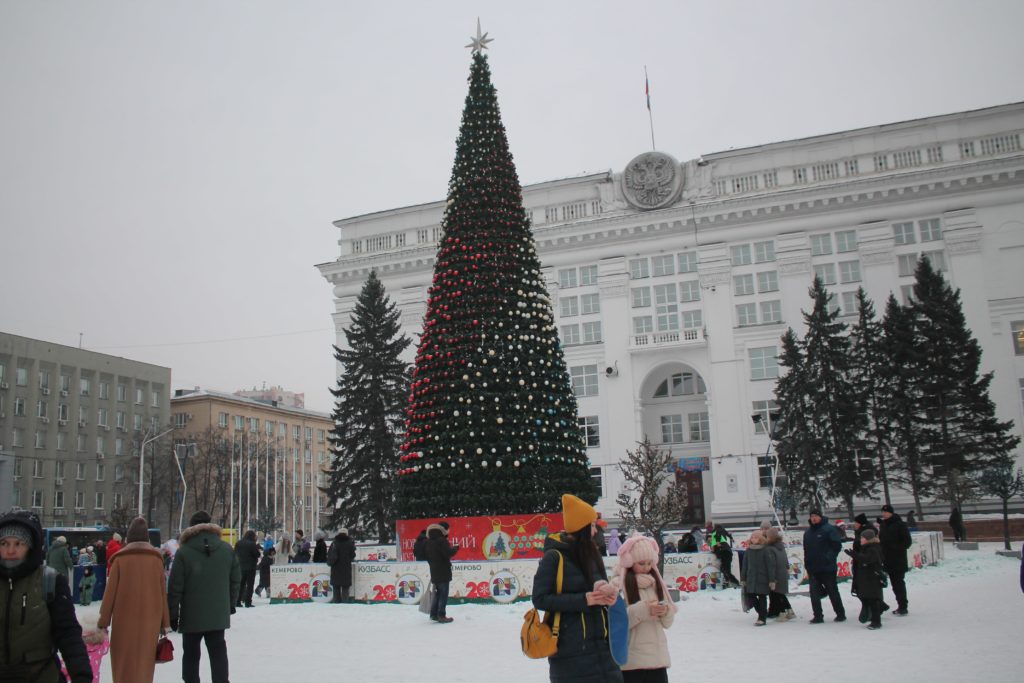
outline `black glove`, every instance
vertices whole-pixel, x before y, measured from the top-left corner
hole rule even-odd
[[[236,607],[233,605],[231,605],[230,610],[230,614],[234,615],[236,612]]]
[[[854,557],[854,553],[849,549],[844,549],[844,553],[851,557]]]
[[[178,631],[179,621],[177,617],[175,617],[170,619],[170,629],[173,631]]]

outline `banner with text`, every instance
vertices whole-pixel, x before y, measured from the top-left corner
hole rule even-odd
[[[460,550],[454,559],[460,561],[489,560],[510,560],[542,557],[545,538],[548,533],[562,530],[562,516],[560,512],[517,515],[499,515],[475,517],[460,517],[401,520],[396,523],[399,548],[399,561],[414,561],[413,548],[418,534],[432,524],[444,521],[449,524],[449,542],[453,545],[460,545]]]

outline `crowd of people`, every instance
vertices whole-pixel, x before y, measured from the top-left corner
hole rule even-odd
[[[316,532],[312,545],[301,530],[275,541],[250,530],[232,547],[207,512],[197,511],[181,534],[158,549],[151,545],[146,520],[139,516],[131,522],[124,537],[114,533],[108,544],[98,539],[73,555],[65,537],[57,537],[47,549],[38,517],[28,511],[14,510],[0,517],[0,601],[10,604],[17,595],[23,612],[19,624],[7,613],[0,622],[0,635],[8,645],[4,681],[60,680],[60,670],[72,683],[98,682],[100,662],[109,651],[114,681],[153,681],[155,641],[172,629],[182,635],[182,677],[186,682],[199,681],[201,644],[205,642],[214,682],[228,681],[228,659],[225,632],[237,607],[253,607],[252,593],[270,595],[270,569],[275,562],[324,562],[331,567],[332,603],[349,602],[356,543],[342,528],[328,545],[326,534]],[[562,496],[564,531],[549,534],[534,579],[532,601],[537,609],[562,615],[557,654],[548,658],[551,680],[666,681],[670,661],[665,633],[678,610],[658,569],[661,549],[655,538],[609,531],[595,508],[569,494]],[[851,556],[852,595],[860,600],[859,621],[872,630],[882,627],[886,587],[890,587],[896,604],[894,615],[907,616],[909,604],[905,579],[912,540],[908,524],[887,504],[874,525],[864,513],[853,518],[853,548],[843,551],[845,532],[816,509],[811,509],[803,539],[803,564],[807,575],[812,613],[809,624],[824,624],[823,602],[827,597],[837,622],[846,621],[846,608],[838,588],[837,560],[841,551]],[[766,522],[750,535],[739,554],[739,579],[732,573],[735,539],[722,525],[709,524],[664,542],[664,552],[712,551],[727,585],[739,587],[759,626],[797,618],[788,597],[790,566],[782,531]],[[414,545],[414,557],[430,566],[430,590],[421,607],[435,623],[452,623],[447,607],[453,560],[460,547],[449,542],[449,525],[442,521],[424,528]],[[88,606],[94,586],[94,566],[106,564],[107,580],[97,620],[78,622],[70,587],[76,565],[81,566],[81,603]],[[601,555],[611,553],[619,558],[610,578]],[[626,656],[614,648],[618,632],[623,638]]]

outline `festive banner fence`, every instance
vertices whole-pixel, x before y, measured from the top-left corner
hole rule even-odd
[[[453,562],[453,576],[450,588],[450,603],[478,602],[502,604],[530,598],[537,559]],[[417,604],[429,581],[429,568],[425,562],[386,561],[370,562],[358,561],[353,566],[353,596],[359,602]],[[271,567],[271,603],[326,601],[330,599],[330,568],[325,564],[284,564]],[[712,553],[666,554],[664,568],[664,578],[668,586],[684,592],[722,589],[724,581]],[[908,564],[913,569],[936,563],[941,559],[941,532],[925,532],[913,534],[914,544],[908,551]],[[793,544],[786,549],[790,562],[790,583],[793,588],[805,582],[802,545]],[[836,563],[840,582],[851,577],[851,558],[841,553]],[[604,558],[610,574],[619,561],[615,556]],[[738,551],[734,556],[733,573],[739,575]]]

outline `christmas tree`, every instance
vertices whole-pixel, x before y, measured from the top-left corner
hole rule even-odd
[[[442,225],[443,229],[414,369],[398,481],[398,514],[402,518],[558,511],[562,493],[572,493],[592,502],[595,498],[582,439],[577,424],[577,409],[556,329],[519,183],[483,50],[490,41],[479,29],[473,43],[471,72]]]

